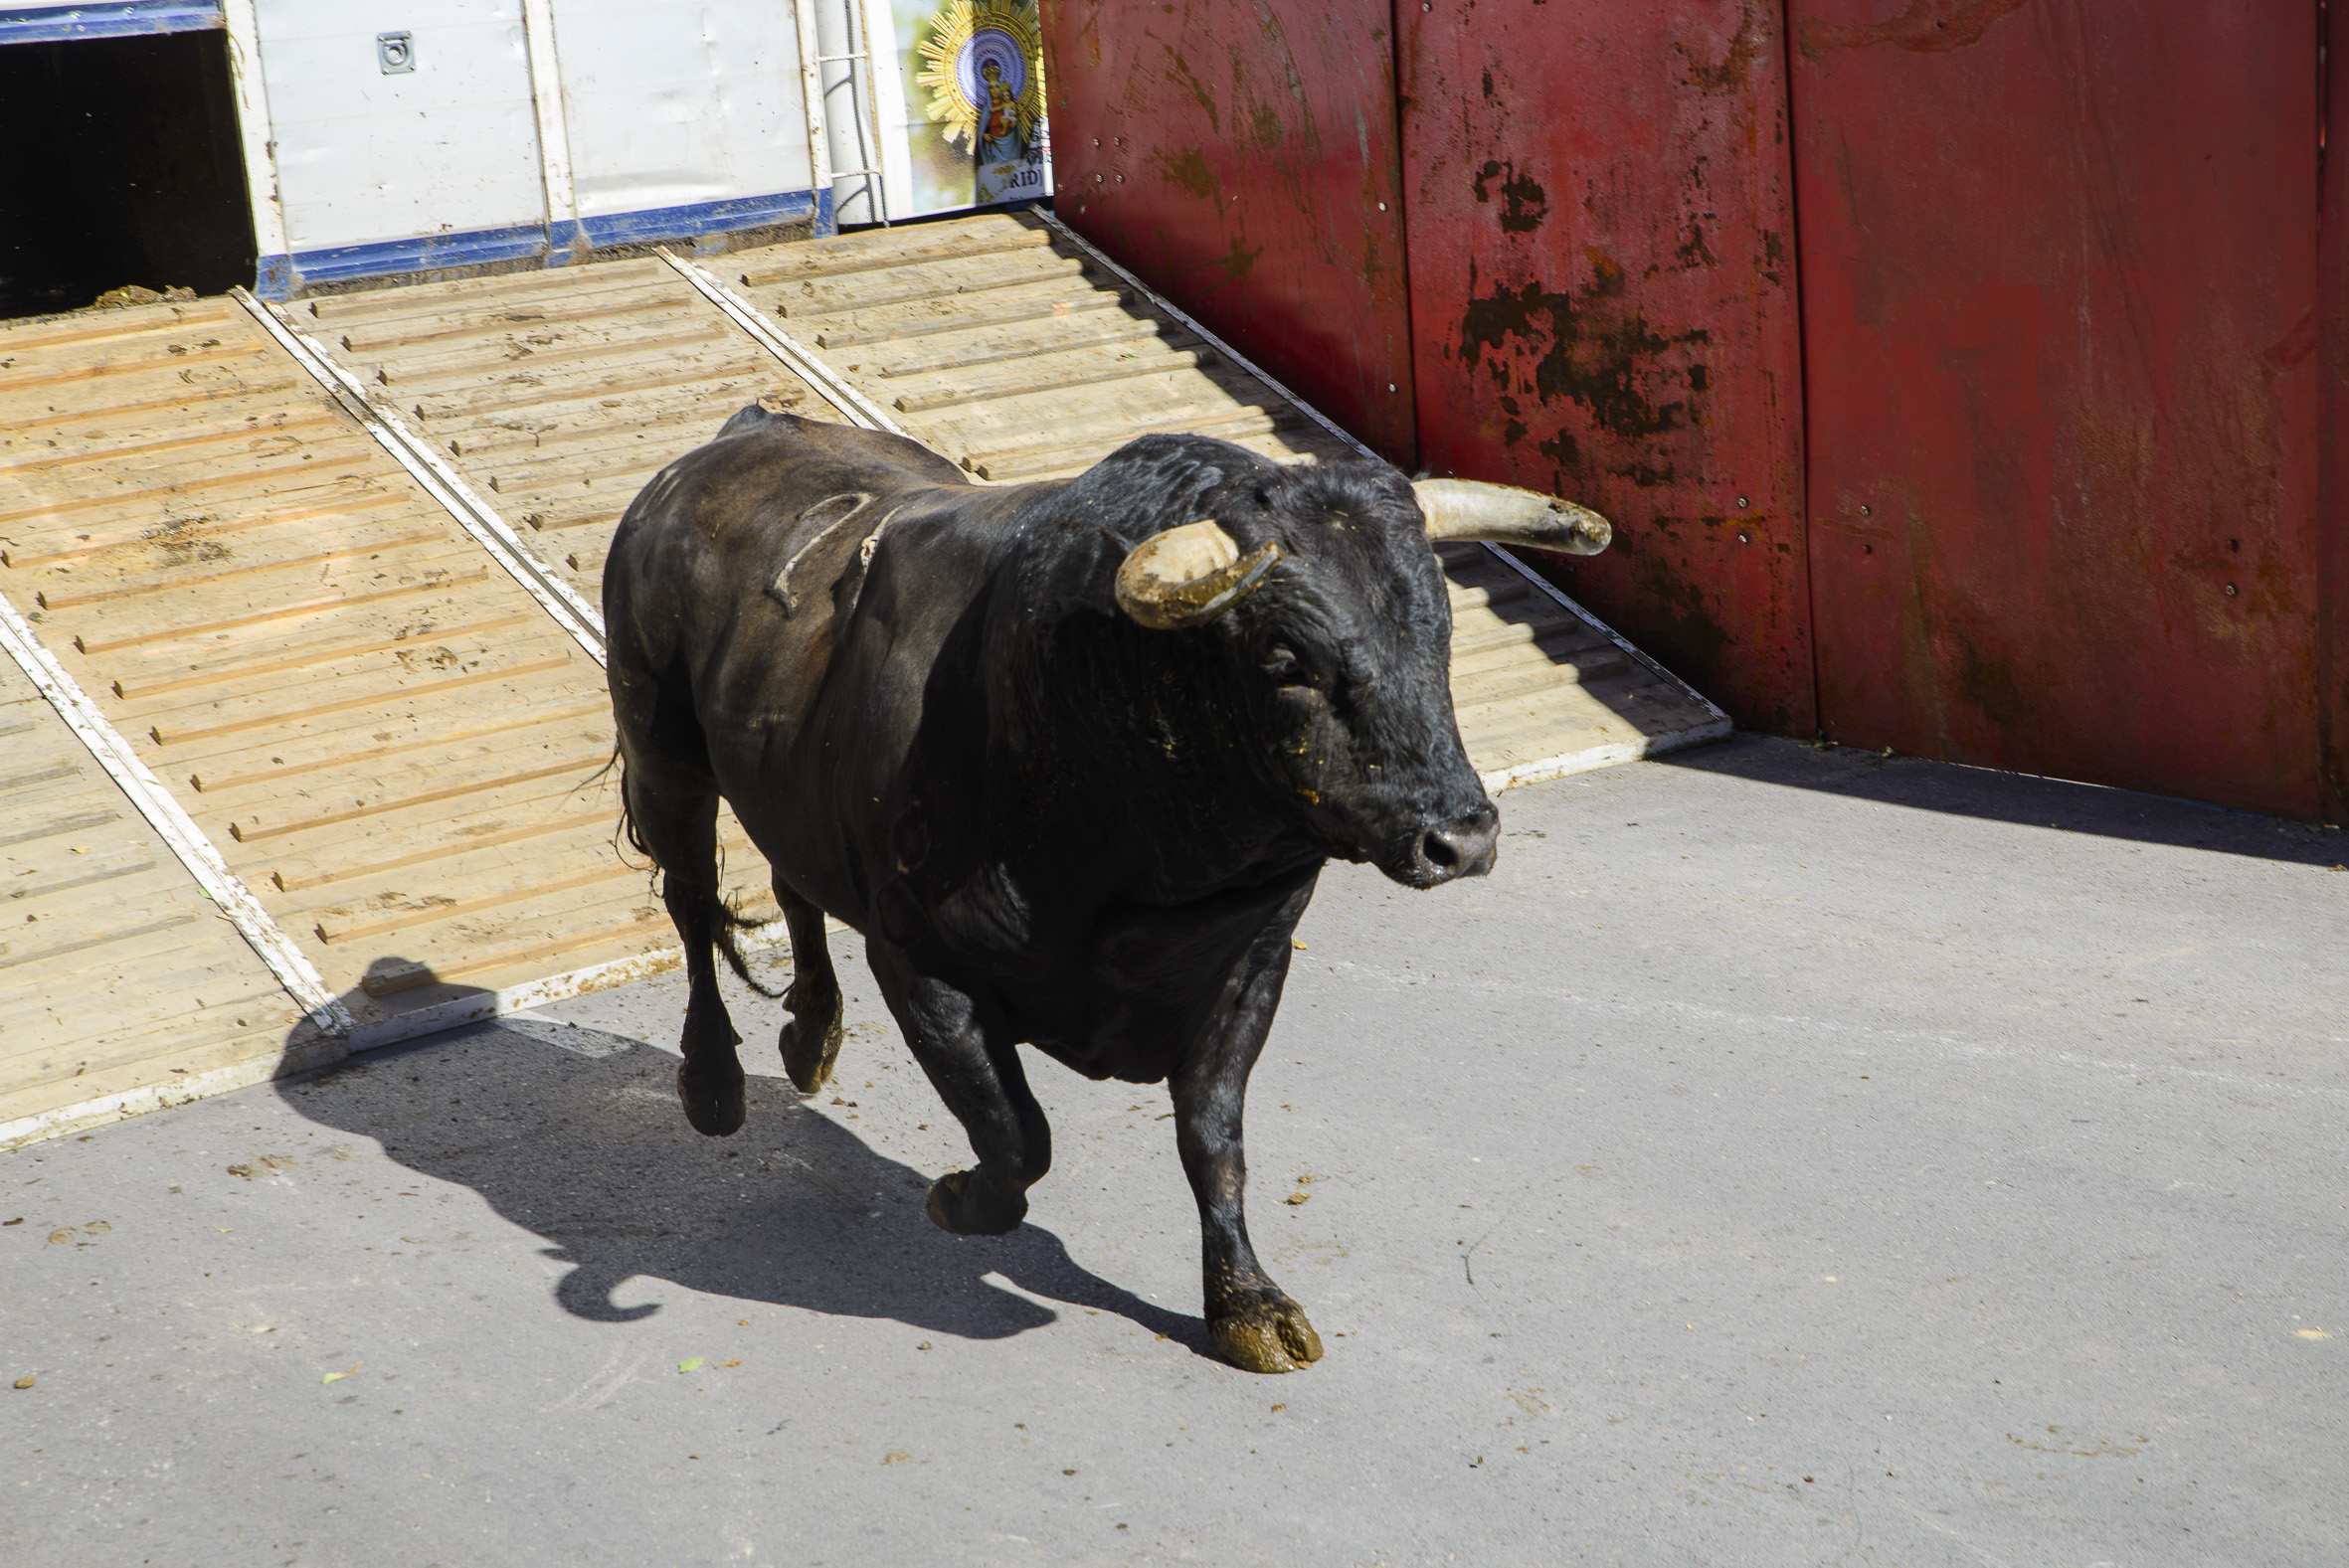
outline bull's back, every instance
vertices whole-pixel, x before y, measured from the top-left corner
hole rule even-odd
[[[924,603],[953,599],[972,574],[958,565],[931,572],[929,542],[953,527],[965,499],[992,496],[931,451],[903,438],[751,407],[729,420],[716,438],[661,470],[627,511],[607,558],[603,584],[616,718],[630,759],[650,748],[714,781],[765,855],[831,913],[857,920],[849,844],[860,835],[851,812],[877,792],[856,782],[897,765],[899,720],[918,710],[922,679],[908,677],[907,664],[924,665],[925,616],[903,613],[905,587]],[[912,585],[884,569],[883,613],[857,611],[880,551],[901,529],[912,538]]]
[[[716,438],[662,469],[633,501],[619,527],[605,564],[603,592],[612,659],[639,673],[693,681],[696,702],[750,703],[761,711],[795,707],[791,694],[819,685],[843,598],[832,591],[863,564],[858,554],[873,524],[902,496],[945,484],[968,485],[952,464],[901,436],[818,423],[753,404],[728,420]]]

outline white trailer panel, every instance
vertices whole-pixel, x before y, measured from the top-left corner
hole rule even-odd
[[[255,0],[261,59],[288,245],[303,282],[513,260],[545,253],[548,216],[520,0],[406,0],[383,8],[305,0]],[[408,34],[410,70],[387,69],[386,50],[381,35]]]

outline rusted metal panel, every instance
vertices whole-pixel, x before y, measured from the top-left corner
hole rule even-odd
[[[2317,381],[2315,13],[2299,0],[2217,7],[2111,0],[1797,0],[1789,8],[1809,424],[1809,500],[1822,726],[1838,740],[2306,815],[2316,811]]]
[[[2349,133],[2349,6],[2324,6],[2326,70],[2321,81],[2324,123],[2319,248],[2319,349],[2316,368],[2322,388],[2320,460],[2318,713],[2320,726],[2319,814],[2327,823],[2349,823],[2349,151],[2334,138]]]
[[[1416,460],[1393,69],[1392,17],[1387,1],[1188,0],[1149,8],[1083,0],[1044,7],[1059,216],[1373,447],[1407,467]]]
[[[1421,458],[1432,470],[1549,489],[1593,505],[1621,523],[1613,549],[1559,577],[1614,624],[1748,725],[1807,736],[1814,725],[1803,519],[1801,385],[1783,48],[1775,3],[1622,5],[1619,0],[1435,0],[1399,7],[1403,138]]]

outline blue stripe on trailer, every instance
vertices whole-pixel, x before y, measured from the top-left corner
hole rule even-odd
[[[818,237],[838,232],[832,193],[827,190],[784,193],[594,217],[549,227],[536,224],[310,251],[261,258],[254,292],[264,299],[286,300],[303,286],[536,260],[551,267],[590,260],[598,250],[704,238],[807,220]]]
[[[300,285],[339,282],[541,259],[546,253],[548,236],[543,224],[532,224],[488,230],[446,234],[302,252],[290,256],[262,258],[255,292],[265,298],[285,299]]]
[[[830,217],[831,192],[794,192],[584,218],[579,225],[591,247],[599,249],[690,239],[707,235],[717,235],[816,218],[819,229]]]
[[[75,4],[0,8],[0,45],[148,35],[220,29],[225,25],[219,0],[85,0]]]

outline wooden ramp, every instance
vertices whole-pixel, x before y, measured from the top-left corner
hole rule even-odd
[[[57,1114],[97,1100],[149,1106],[267,1076],[303,1011],[13,660],[0,659],[0,1124],[66,1125]]]
[[[985,216],[735,255],[720,277],[665,257],[324,298],[284,310],[214,299],[0,326],[0,591],[132,768],[146,768],[233,894],[240,920],[304,1005],[348,1008],[347,1041],[361,1047],[671,965],[673,940],[644,868],[619,853],[597,601],[603,557],[625,506],[651,475],[763,393],[814,416],[902,428],[990,482],[1072,474],[1145,431],[1212,433],[1284,461],[1347,454],[1354,444],[1099,257],[1032,217]],[[109,784],[71,760],[72,734],[6,687],[0,717],[41,744],[0,742],[0,840],[13,835],[40,939],[0,938],[0,1138],[80,1103],[258,1061],[310,1025],[218,921],[195,919],[186,872],[152,856],[91,905],[76,868],[139,863],[139,822],[71,801]],[[1505,553],[1446,546],[1456,619],[1454,691],[1472,758],[1493,788],[1714,738],[1728,721]],[[755,920],[774,915],[763,864],[728,816],[729,892]],[[51,827],[88,816],[92,826],[58,853]]]
[[[601,665],[234,302],[203,300],[0,330],[0,589],[356,1018],[379,1039],[400,1016],[597,965],[627,966],[674,942],[643,870],[616,854],[611,723]],[[6,1006],[35,1005],[66,994],[60,968],[0,969]],[[735,829],[733,891],[752,912],[773,912],[757,858]],[[26,1084],[0,1079],[0,1123]]]

